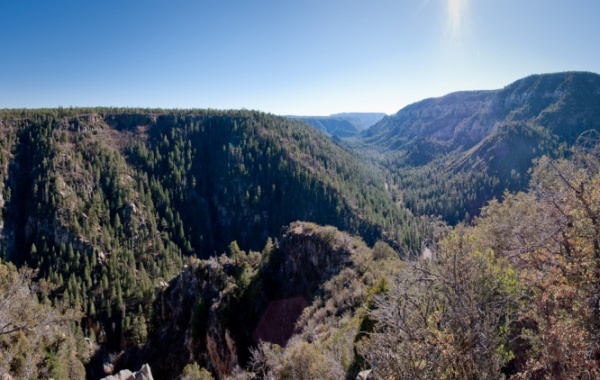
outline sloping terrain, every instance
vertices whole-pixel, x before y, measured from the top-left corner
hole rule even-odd
[[[395,175],[397,186],[402,189],[401,198],[409,208],[418,214],[440,215],[452,224],[479,213],[481,206],[494,197],[499,198],[505,189],[513,191],[526,188],[529,179],[528,170],[532,165],[532,160],[546,154],[554,157],[565,148],[573,145],[581,134],[590,130],[600,130],[600,76],[592,73],[570,72],[556,74],[534,75],[517,81],[500,90],[488,91],[456,92],[440,98],[429,99],[407,106],[396,114],[385,118],[367,131],[363,142],[366,148],[379,151],[387,168]]]
[[[146,340],[152,313],[149,307],[156,295],[155,288],[178,274],[189,256],[203,258],[221,255],[234,240],[245,249],[259,250],[270,236],[278,236],[281,227],[299,219],[330,225],[358,234],[371,244],[382,238],[406,254],[419,251],[419,225],[410,214],[393,203],[385,189],[383,176],[374,168],[361,163],[357,158],[305,123],[249,111],[237,112],[92,109],[55,109],[51,110],[5,110],[0,113],[0,126],[3,131],[0,141],[1,198],[3,203],[0,246],[5,259],[39,269],[39,276],[56,285],[49,297],[84,312],[83,334],[96,337],[108,353],[139,345]],[[87,369],[95,374],[101,373],[104,359],[101,352]]]
[[[330,226],[324,227],[305,222],[295,222],[283,229],[277,246],[268,243],[261,252],[244,252],[233,246],[228,255],[203,261],[195,260],[178,276],[172,280],[157,301],[154,325],[158,327],[138,360],[149,360],[154,373],[162,378],[174,373],[180,373],[187,364],[195,361],[222,379],[242,369],[249,370],[248,362],[257,359],[256,347],[279,347],[280,354],[294,356],[301,355],[316,349],[321,373],[311,373],[318,378],[330,378],[334,372],[341,378],[347,373],[355,378],[359,366],[353,342],[361,335],[365,313],[363,306],[375,294],[385,289],[385,276],[391,276],[403,267],[403,263],[391,248],[382,243],[371,249],[360,240]],[[285,368],[262,368],[276,373],[275,378],[287,378],[291,369]],[[312,371],[305,366],[304,371]]]
[[[427,379],[452,378],[564,378],[600,375],[597,345],[599,335],[597,301],[600,295],[597,271],[600,265],[599,187],[600,147],[596,138],[593,145],[575,150],[570,160],[544,158],[536,165],[529,193],[507,194],[502,202],[492,201],[473,225],[438,231],[441,240],[432,243],[430,257],[403,261],[387,244],[379,242],[372,249],[356,238],[336,229],[298,221],[283,229],[276,245],[268,241],[262,252],[244,252],[232,243],[229,255],[203,261],[191,260],[189,266],[165,287],[155,305],[155,330],[140,358],[149,362],[164,377],[197,365],[207,368],[219,379],[285,379],[308,378],[331,379],[354,379],[360,371],[371,368],[374,378]]]

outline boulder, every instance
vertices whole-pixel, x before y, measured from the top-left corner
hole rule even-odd
[[[144,364],[139,371],[133,373],[129,370],[125,369],[114,375],[109,376],[102,379],[103,380],[154,380],[151,371],[149,364]]]
[[[364,370],[366,371],[362,371],[357,375],[356,380],[373,380],[372,370]]]

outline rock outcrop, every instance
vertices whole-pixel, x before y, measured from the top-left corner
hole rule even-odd
[[[573,139],[584,131],[598,126],[597,118],[600,101],[600,75],[580,72],[571,72],[542,75],[533,75],[519,80],[500,90],[484,91],[468,91],[452,93],[442,97],[428,99],[409,105],[390,117],[385,118],[367,131],[368,141],[385,148],[400,149],[407,147],[422,139],[430,141],[445,149],[452,150],[462,146],[466,150],[476,145],[491,135],[501,126],[511,122],[530,123],[542,125],[551,131],[569,135]]]
[[[228,377],[238,365],[242,367],[249,359],[248,349],[264,341],[284,346],[297,331],[296,326],[303,312],[319,295],[321,286],[345,268],[351,266],[355,243],[349,236],[333,227],[323,227],[309,222],[296,222],[282,229],[278,247],[265,248],[262,254],[237,251],[228,256],[190,263],[167,287],[163,287],[156,305],[154,326],[158,326],[151,346],[161,348],[151,353],[149,359],[158,377],[163,374],[180,373],[188,363],[195,362],[207,368],[218,378]]]
[[[102,379],[103,380],[154,380],[149,364],[144,364],[139,371],[135,372],[130,372],[132,371],[126,369],[121,371],[114,375],[109,376]]]

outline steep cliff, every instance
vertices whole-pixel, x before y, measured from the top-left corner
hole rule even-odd
[[[361,318],[360,308],[366,301],[369,293],[383,273],[390,273],[401,264],[395,253],[387,257],[387,268],[374,260],[372,250],[361,241],[331,227],[323,227],[305,222],[296,222],[282,230],[280,243],[274,246],[268,243],[262,253],[241,251],[233,244],[229,255],[202,261],[194,261],[162,291],[157,300],[153,332],[146,351],[154,373],[159,377],[181,372],[188,363],[197,362],[211,370],[220,379],[244,368],[252,356],[250,350],[264,342],[275,344],[292,347],[301,341],[322,343],[321,349],[328,352],[335,345],[345,356],[344,361],[338,356],[336,365],[347,371],[353,371],[354,344]]]
[[[502,129],[505,124],[515,123],[540,125],[571,143],[584,131],[598,128],[598,122],[600,99],[600,75],[580,72],[533,75],[515,82],[500,90],[484,91],[457,92],[438,98],[427,99],[407,106],[394,115],[385,118],[370,128],[366,134],[366,142],[388,149],[401,149],[422,139],[441,146],[449,151],[459,148],[465,151]]]

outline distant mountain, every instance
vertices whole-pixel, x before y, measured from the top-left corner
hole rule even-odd
[[[349,120],[354,120],[358,119],[366,128],[365,129],[370,127],[375,124],[387,115],[383,113],[367,113],[349,112],[346,113],[340,113],[329,115],[333,117],[345,118]]]
[[[600,121],[596,118],[600,113],[598,106],[600,99],[600,76],[592,73],[571,72],[557,74],[535,75],[519,80],[501,90],[485,91],[456,92],[440,98],[427,99],[408,106],[391,116],[385,118],[367,131],[368,141],[387,148],[398,149],[423,139],[450,149],[461,147],[468,149],[499,130],[508,123],[531,123],[543,126],[551,131],[571,140]]]
[[[356,136],[361,132],[365,130],[387,115],[380,113],[340,113],[327,116],[287,116],[290,118],[303,120],[331,136],[346,137],[351,137]]]
[[[555,156],[561,145],[571,146],[582,133],[589,130],[600,131],[600,75],[583,72],[568,72],[555,74],[533,75],[517,81],[500,90],[457,92],[438,98],[427,99],[407,106],[394,115],[386,117],[366,131],[363,142],[370,148],[384,153],[386,164],[396,175],[403,190],[403,198],[413,212],[440,215],[454,223],[464,218],[466,213],[477,214],[480,207],[489,199],[500,196],[506,187],[512,191],[524,189],[528,182],[528,170],[533,159],[544,154]]]

